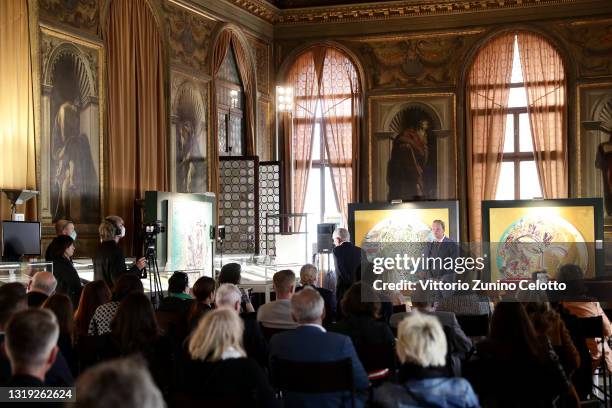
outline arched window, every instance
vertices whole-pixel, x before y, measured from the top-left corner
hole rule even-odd
[[[217,126],[218,132],[219,156],[242,156],[244,153],[245,136],[244,115],[244,88],[240,76],[233,48],[231,44],[216,77],[217,117],[218,122]]]
[[[348,204],[356,199],[357,187],[359,116],[360,89],[356,70],[352,62],[342,51],[327,47],[313,47],[300,54],[289,70],[287,77],[287,85],[294,88],[295,108],[292,120],[292,136],[288,144],[291,148],[292,178],[292,212],[296,213],[309,212],[309,232],[316,233],[316,223],[333,222],[346,226],[347,210]],[[304,230],[304,225],[296,218],[295,230]]]
[[[478,52],[469,73],[467,86],[468,122],[468,186],[470,221],[470,240],[480,240],[480,204],[482,200],[505,199],[560,198],[568,196],[567,154],[566,85],[565,71],[562,60],[556,49],[542,35],[526,32],[515,32],[501,35],[491,40]]]

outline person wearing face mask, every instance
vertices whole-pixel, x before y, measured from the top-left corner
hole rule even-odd
[[[53,274],[57,281],[56,293],[62,293],[68,295],[74,305],[78,305],[82,289],[82,284],[78,274],[71,260],[74,254],[75,249],[73,240],[70,236],[62,235],[56,238],[56,244],[50,252],[51,260],[53,263]]]
[[[140,277],[142,271],[145,267],[145,258],[139,258],[133,267],[127,270],[125,264],[125,258],[123,252],[117,243],[125,236],[126,231],[123,219],[118,216],[109,216],[99,225],[100,244],[97,246],[93,260],[94,266],[94,280],[104,280],[112,290],[115,282],[121,274],[130,273]]]
[[[49,245],[46,250],[45,255],[45,259],[48,263],[52,261],[51,256],[51,252],[55,251],[55,246],[58,245],[57,239],[62,236],[69,236],[74,241],[76,241],[77,235],[74,224],[71,220],[61,219],[55,223],[56,236]]]

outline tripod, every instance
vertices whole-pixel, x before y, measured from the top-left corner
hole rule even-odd
[[[147,238],[145,244],[146,273],[148,276],[149,282],[149,286],[151,293],[151,302],[156,310],[163,297],[163,292],[157,259],[155,240],[151,240]]]

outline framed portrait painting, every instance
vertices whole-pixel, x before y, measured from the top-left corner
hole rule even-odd
[[[457,152],[455,129],[455,95],[451,93],[438,93],[436,94],[417,94],[374,96],[369,98],[369,185],[369,197],[371,201],[456,199],[457,195]]]

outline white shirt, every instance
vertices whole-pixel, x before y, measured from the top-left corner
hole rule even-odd
[[[221,360],[240,358],[245,357],[240,353],[235,349],[236,348],[230,347],[223,352],[221,356]]]

